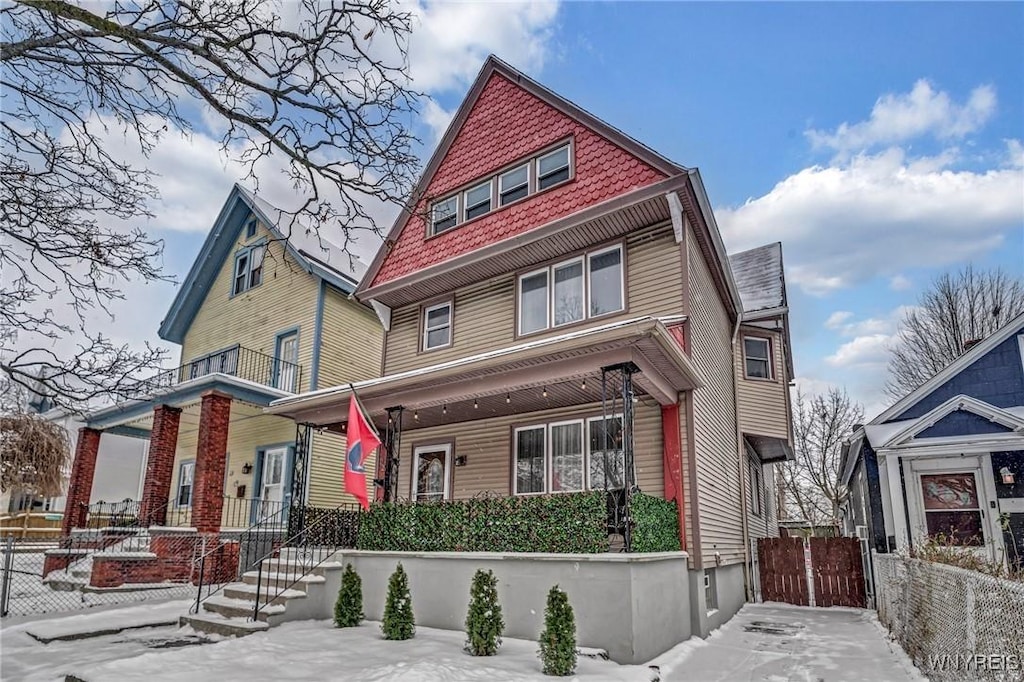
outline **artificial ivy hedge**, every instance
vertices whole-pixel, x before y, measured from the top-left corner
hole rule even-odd
[[[600,553],[608,550],[606,494],[602,491],[544,496],[485,498],[425,503],[421,502],[375,503],[361,517],[357,542],[357,549],[384,551],[473,551],[563,553]]]
[[[631,540],[632,551],[640,553],[680,551],[681,547],[680,542],[676,502],[644,494],[638,491],[631,496],[630,515],[633,521],[633,528]]]

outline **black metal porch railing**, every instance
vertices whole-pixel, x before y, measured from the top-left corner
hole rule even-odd
[[[338,550],[352,548],[358,535],[358,526],[363,512],[358,504],[344,504],[329,510],[319,510],[316,519],[306,514],[302,523],[292,523],[298,529],[280,545],[259,558],[255,566],[257,573],[257,591],[251,619],[257,621],[261,612],[304,578],[333,558]]]
[[[192,507],[179,507],[169,501],[151,509],[143,516],[140,502],[128,499],[120,502],[110,502],[100,501],[89,505],[85,525],[89,529],[112,528],[143,528],[155,525],[174,527],[187,527],[191,525]],[[247,529],[256,524],[269,523],[267,519],[275,518],[283,531],[287,523],[287,516],[283,514],[284,506],[283,502],[225,496],[223,500],[221,528]]]
[[[241,346],[233,347],[194,359],[173,369],[167,370],[146,379],[141,380],[127,391],[127,398],[140,398],[161,389],[169,388],[187,381],[216,373],[226,374],[259,384],[291,392],[298,392],[301,385],[302,366]]]
[[[112,502],[100,501],[87,505],[81,504],[88,507],[85,525],[87,529],[114,528],[129,528],[145,526],[144,520],[140,518],[140,502],[132,499],[126,499],[119,502]]]

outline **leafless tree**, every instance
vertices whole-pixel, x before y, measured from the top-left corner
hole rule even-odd
[[[863,408],[851,399],[844,389],[831,388],[826,394],[808,396],[797,390],[794,402],[794,419],[795,460],[779,467],[778,482],[783,490],[781,496],[787,506],[783,513],[789,517],[799,516],[814,526],[834,525],[838,517],[839,506],[845,500],[847,492],[840,484],[840,468],[844,441],[849,439],[855,425],[863,422]]]
[[[984,339],[1024,310],[1024,280],[1012,276],[1001,269],[977,270],[970,264],[957,272],[943,274],[936,278],[929,289],[922,293],[917,306],[908,310],[901,322],[897,343],[891,349],[886,393],[893,399],[901,398],[918,387],[962,354],[969,342]]]
[[[139,229],[158,193],[158,179],[145,166],[134,165],[104,141],[120,133],[147,157],[168,131],[192,132],[200,120],[219,135],[224,154],[240,163],[259,192],[259,168],[282,167],[297,196],[291,224],[327,228],[345,248],[361,229],[382,233],[366,205],[403,201],[418,170],[409,126],[418,94],[409,87],[406,47],[412,15],[393,8],[387,0],[320,2],[316,0],[120,0],[91,4],[54,0],[8,0],[0,5],[0,91],[2,95],[0,195],[0,323],[18,332],[33,347],[0,357],[0,368],[9,381],[26,386],[43,376],[41,388],[56,404],[74,410],[95,397],[124,394],[140,373],[153,369],[163,356],[159,349],[122,346],[90,330],[90,316],[107,313],[126,285],[161,279],[162,242]],[[76,338],[74,358],[53,350],[55,339]]]

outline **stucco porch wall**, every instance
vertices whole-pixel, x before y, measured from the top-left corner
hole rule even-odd
[[[606,649],[611,659],[622,664],[639,664],[651,659],[691,636],[691,622],[687,556],[685,552],[642,554],[538,554],[378,552],[347,550],[338,553],[343,564],[351,564],[361,577],[366,619],[381,620],[390,576],[400,561],[408,575],[416,625],[464,632],[472,576],[477,569],[493,570],[499,582],[498,592],[508,637],[537,640],[543,628],[547,592],[556,584],[566,591],[575,613],[578,646]]]

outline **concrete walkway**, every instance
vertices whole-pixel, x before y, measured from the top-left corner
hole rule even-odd
[[[732,619],[703,642],[697,643],[689,654],[667,666],[663,679],[667,681],[736,682],[760,681],[843,682],[847,681],[902,682],[926,680],[913,665],[898,644],[889,640],[873,611],[859,609],[802,607],[771,603],[747,605]]]

